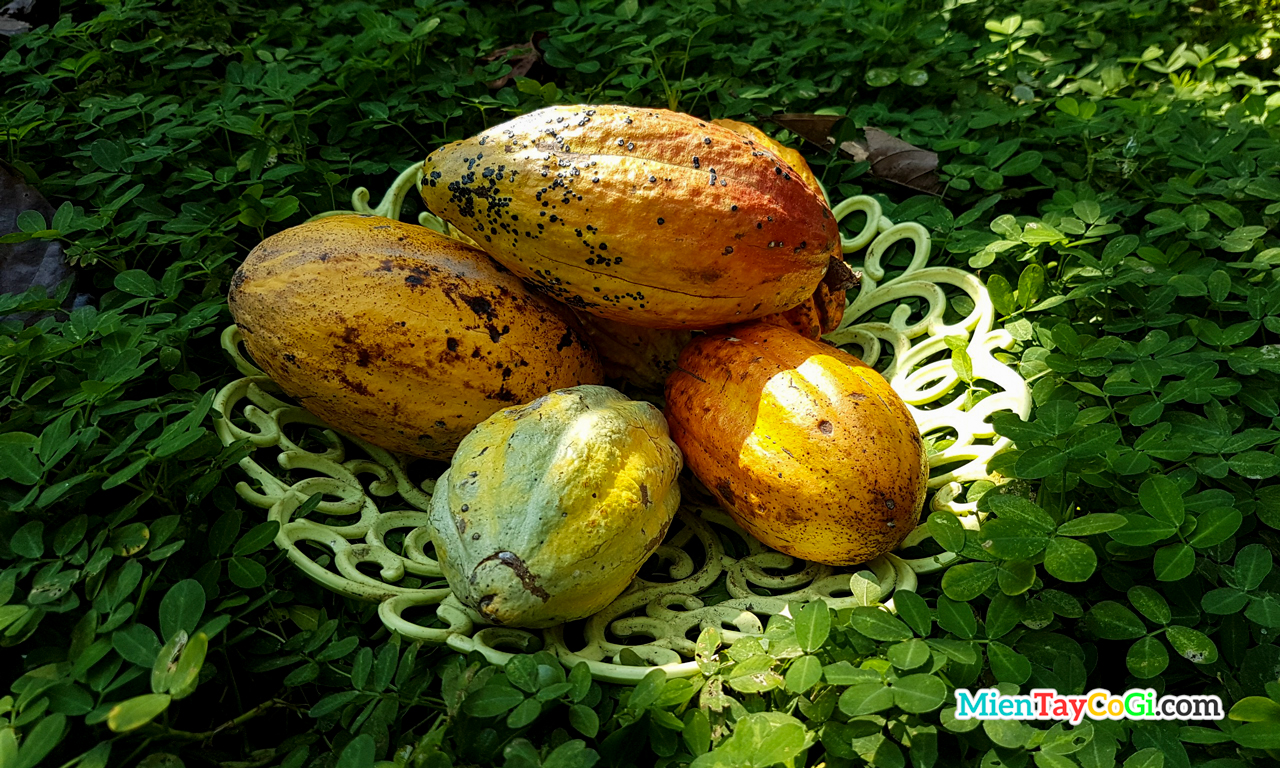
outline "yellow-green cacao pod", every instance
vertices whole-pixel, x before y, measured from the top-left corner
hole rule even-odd
[[[546,627],[589,616],[605,607],[623,591],[662,540],[679,504],[678,476],[684,462],[660,411],[649,403],[629,400],[614,389],[593,384],[554,391],[528,404],[499,411],[476,427],[462,442],[450,466],[437,483],[430,514],[435,552],[454,595],[490,622],[507,626]]]

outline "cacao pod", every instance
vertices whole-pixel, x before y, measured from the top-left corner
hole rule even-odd
[[[541,109],[434,151],[425,162],[422,192],[427,208],[470,236],[497,260],[547,294],[594,315],[641,327],[697,329],[749,320],[794,307],[812,294],[840,246],[836,222],[823,198],[772,152],[728,129],[673,111],[615,106],[566,106]]]
[[[673,437],[693,472],[744,529],[771,547],[793,556],[832,565],[861,563],[895,548],[916,524],[924,502],[929,471],[921,437],[908,409],[879,373],[845,352],[773,324],[753,323],[697,338],[680,354],[678,370],[667,380],[666,414]]]
[[[813,294],[798,305],[788,310],[761,318],[762,322],[784,325],[810,338],[816,339],[835,330],[840,324],[846,304],[845,291],[858,283],[842,259],[833,259],[826,275]],[[727,119],[719,119],[711,122],[725,127],[767,149],[790,165],[799,178],[819,194],[823,194],[818,179],[800,152],[784,145],[750,124]]]
[[[852,271],[844,261],[833,258],[826,274],[814,293],[802,303],[788,310],[761,318],[759,322],[787,327],[808,338],[816,340],[840,327],[846,307],[846,291],[860,284],[860,275]]]
[[[752,140],[758,145],[772,152],[789,165],[798,175],[800,179],[821,194],[821,187],[816,176],[807,162],[798,150],[785,146],[755,126],[743,122],[727,119],[716,119],[711,123],[725,127],[743,137]]]
[[[678,476],[682,467],[681,453],[669,437],[666,422],[655,405],[626,399],[617,391],[603,386],[581,386],[552,392],[524,406],[501,410],[479,425],[462,442],[450,466],[437,482],[430,513],[436,555],[454,595],[490,622],[509,626],[544,627],[588,616],[605,607],[622,592],[662,540],[679,504]]]
[[[273,235],[254,248],[234,276],[227,301],[253,360],[288,394],[329,425],[386,449],[446,461],[469,430],[499,409],[529,400],[554,389],[604,380],[598,359],[567,311],[524,287],[523,283],[478,250],[419,227],[375,216],[341,215],[311,221]]]
[[[667,377],[674,371],[680,351],[693,337],[693,332],[674,329],[659,329],[634,326],[588,315],[579,311],[585,336],[599,354],[606,378],[625,381],[643,390],[661,390]]]

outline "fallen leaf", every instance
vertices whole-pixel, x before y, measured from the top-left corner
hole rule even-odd
[[[31,29],[31,25],[25,22],[0,15],[0,36],[13,36],[27,31]]]
[[[864,131],[865,143],[848,141],[841,144],[839,148],[857,160],[869,160],[871,164],[871,173],[875,176],[928,194],[941,195],[942,184],[937,175],[938,155],[932,151],[921,149],[909,143],[890,135],[879,128],[867,127]]]
[[[0,36],[11,36],[26,32],[35,26],[51,24],[57,20],[60,4],[54,0],[15,0],[0,9]]]
[[[763,118],[778,125],[799,136],[803,139],[824,149],[829,149],[833,143],[834,126],[841,120],[846,119],[838,115],[824,115],[797,113],[784,113]]]
[[[878,128],[868,126],[863,129],[863,139],[842,142],[839,146],[840,151],[857,161],[869,161],[871,176],[928,194],[941,196],[942,184],[937,175],[938,157],[935,152],[919,148]],[[811,143],[829,150],[834,143],[835,125],[844,118],[839,116],[808,114],[781,114],[766,118]]]
[[[18,16],[31,14],[35,9],[37,4],[37,0],[15,0],[0,9],[0,15],[11,16],[15,17]]]
[[[515,78],[527,76],[532,67],[542,59],[536,44],[549,36],[546,32],[539,31],[534,33],[529,42],[503,47],[480,59],[486,62],[494,61],[509,55],[507,62],[513,67],[508,74],[485,84],[491,89],[499,89],[514,81]]]
[[[17,243],[0,243],[0,294],[21,293],[35,285],[43,285],[51,296],[58,285],[71,274],[61,244],[55,241],[33,239]],[[47,223],[53,219],[54,209],[39,192],[27,184],[20,173],[6,163],[0,162],[0,236],[18,232],[17,218],[23,211],[32,210],[41,214]],[[30,319],[15,314],[12,319]]]

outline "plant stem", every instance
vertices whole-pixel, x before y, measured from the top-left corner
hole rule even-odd
[[[283,706],[287,703],[277,699],[270,699],[211,730],[202,732],[191,732],[154,724],[148,727],[148,731],[157,737],[185,741],[206,741],[210,739],[224,731],[236,729],[270,709],[279,706]]]

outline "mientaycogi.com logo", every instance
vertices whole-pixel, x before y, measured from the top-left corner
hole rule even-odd
[[[995,688],[980,689],[975,693],[961,687],[955,691],[956,710],[955,717],[960,720],[1048,720],[1065,721],[1077,726],[1086,716],[1092,719],[1177,720],[1220,720],[1226,717],[1221,699],[1215,695],[1172,695],[1158,696],[1153,689],[1131,689],[1122,694],[1114,695],[1106,689],[1095,689],[1083,695],[1059,695],[1055,689],[1033,689],[1029,694],[1003,695]]]

